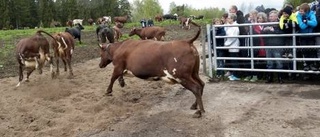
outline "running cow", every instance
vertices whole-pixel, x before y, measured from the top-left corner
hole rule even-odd
[[[50,55],[50,47],[49,42],[47,39],[42,33],[44,33],[48,35],[55,40],[53,36],[46,32],[41,30],[38,30],[35,35],[29,38],[25,38],[20,40],[17,44],[16,49],[16,58],[19,64],[19,82],[16,87],[20,86],[24,76],[23,75],[23,71],[26,70],[27,72],[27,77],[25,81],[27,82],[29,81],[29,77],[33,71],[37,69],[39,72],[39,74],[42,74],[42,69],[46,61],[50,61],[50,68],[53,78],[54,74],[53,69],[52,58]],[[60,45],[59,41],[56,43]]]
[[[55,39],[56,40],[51,40],[51,45],[54,51],[54,55],[56,62],[57,67],[56,72],[56,76],[60,75],[59,74],[59,58],[63,61],[64,65],[64,70],[67,71],[67,65],[69,68],[69,76],[67,77],[72,78],[73,76],[73,70],[71,64],[72,55],[74,50],[75,44],[74,40],[71,34],[70,34],[66,32],[61,32],[53,35],[53,36]]]
[[[192,38],[185,40],[162,41],[144,40],[133,40],[131,39],[117,43],[100,45],[101,51],[101,57],[100,68],[104,68],[112,62],[114,67],[113,73],[106,94],[111,96],[112,94],[114,82],[119,78],[120,86],[126,86],[123,77],[125,74],[132,75],[139,78],[147,80],[163,80],[166,82],[173,84],[180,84],[184,87],[192,92],[196,96],[196,101],[191,105],[191,109],[195,110],[199,108],[200,109],[195,112],[194,117],[200,117],[205,112],[202,99],[203,90],[205,83],[199,78],[199,66],[200,62],[199,53],[193,43],[199,36],[201,30],[200,26],[196,24],[199,28],[196,35]]]

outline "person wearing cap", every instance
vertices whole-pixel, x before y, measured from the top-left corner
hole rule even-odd
[[[292,34],[295,28],[296,31],[299,27],[297,27],[298,23],[296,13],[293,13],[293,8],[291,6],[287,5],[286,7],[282,9],[282,14],[279,21],[279,26],[282,31],[286,34]],[[285,45],[287,46],[291,46],[293,44],[293,40],[291,35],[290,37],[286,38],[285,41]],[[283,56],[284,57],[292,58],[292,50],[290,49],[291,50],[287,50]]]

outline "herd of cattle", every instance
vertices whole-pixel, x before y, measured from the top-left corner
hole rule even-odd
[[[97,37],[100,48],[100,52],[101,60],[99,65],[102,69],[112,62],[114,67],[110,83],[107,89],[107,95],[111,95],[114,82],[118,79],[121,86],[125,87],[123,76],[129,74],[142,79],[159,80],[163,80],[169,83],[175,84],[177,83],[189,90],[195,95],[196,100],[192,105],[190,109],[197,110],[193,117],[200,117],[205,112],[203,107],[202,98],[204,83],[199,76],[199,67],[200,61],[198,52],[193,43],[199,36],[201,29],[199,25],[189,19],[185,19],[190,23],[199,28],[196,34],[193,38],[182,40],[163,41],[166,32],[164,28],[156,26],[141,28],[133,28],[128,36],[138,35],[142,40],[127,39],[123,41],[119,41],[121,34],[120,29],[127,20],[127,16],[121,18],[114,18],[115,22],[115,26],[111,27],[108,24],[108,18],[104,18],[100,20],[101,22],[96,29]],[[59,60],[61,59],[64,64],[64,70],[69,72],[69,78],[73,78],[73,71],[71,63],[72,55],[75,47],[75,43],[74,39],[78,39],[81,44],[81,30],[84,29],[79,21],[74,27],[66,28],[65,32],[50,34],[42,30],[38,30],[32,37],[22,39],[17,43],[16,50],[16,57],[19,64],[19,82],[17,88],[23,81],[23,72],[27,72],[26,81],[28,81],[29,77],[33,71],[38,70],[41,75],[42,69],[46,62],[50,62],[50,70],[52,78],[59,77]],[[54,63],[54,59],[56,63],[56,71],[53,70]],[[54,53],[53,58],[50,54],[50,48]],[[48,40],[43,34],[52,37]]]

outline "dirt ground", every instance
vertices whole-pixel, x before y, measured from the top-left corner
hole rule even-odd
[[[179,85],[171,85],[161,82],[144,81],[136,78],[126,77],[126,87],[122,88],[116,83],[114,87],[113,96],[104,96],[112,71],[112,65],[102,69],[98,68],[99,60],[94,33],[85,33],[83,42],[89,45],[78,47],[74,53],[74,61],[73,65],[75,77],[71,79],[67,78],[67,72],[61,72],[57,79],[50,79],[49,68],[45,68],[42,76],[34,72],[30,78],[30,82],[26,82],[16,89],[18,78],[14,73],[15,69],[14,65],[10,71],[6,71],[7,76],[0,79],[0,136],[7,137],[45,137],[49,136],[58,137],[258,137],[262,136],[277,137],[315,137],[320,135],[320,85],[300,83],[280,84],[249,83],[236,81],[224,81],[217,83],[208,83],[206,78],[201,72],[201,78],[206,82],[203,99],[206,112],[201,119],[191,118],[194,111],[189,109],[195,98],[191,92],[184,89]],[[175,26],[171,26],[167,34],[169,39],[180,39],[195,35],[195,30],[182,30]],[[200,47],[199,41],[195,41],[195,46]]]

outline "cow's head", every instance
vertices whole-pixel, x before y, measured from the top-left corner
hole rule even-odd
[[[132,28],[129,34],[130,37],[136,34],[136,30],[138,30],[136,28]]]
[[[101,58],[99,66],[100,68],[104,68],[105,67],[112,62],[112,57],[110,51],[110,44],[102,44],[104,45],[99,44],[100,48],[100,56]]]
[[[83,30],[85,28],[79,23],[78,22],[77,27],[79,30]]]

